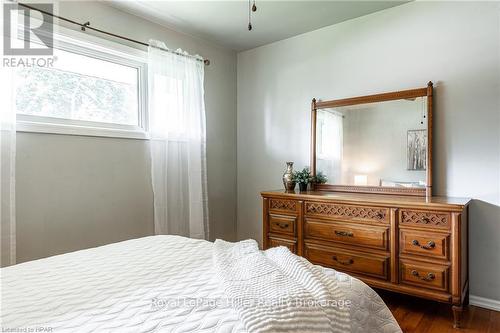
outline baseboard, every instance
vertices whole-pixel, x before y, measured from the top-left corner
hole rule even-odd
[[[496,311],[500,311],[500,301],[481,297],[472,295],[470,295],[469,299],[469,303],[472,305],[492,310]]]

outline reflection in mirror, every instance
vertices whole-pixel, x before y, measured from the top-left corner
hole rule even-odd
[[[426,183],[427,139],[427,101],[426,96],[412,99],[405,99],[317,110],[316,127],[316,172],[321,171],[327,176],[329,184],[342,185],[402,187],[425,187]]]

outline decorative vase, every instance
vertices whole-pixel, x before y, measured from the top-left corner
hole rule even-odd
[[[299,183],[299,191],[302,192],[306,192],[308,187],[308,183]]]
[[[283,182],[284,186],[287,191],[293,191],[295,188],[296,184],[293,180],[293,162],[286,162],[287,167],[283,175]]]

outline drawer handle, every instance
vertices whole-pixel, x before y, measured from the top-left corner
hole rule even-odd
[[[431,223],[430,222],[430,218],[426,217],[423,217],[422,219],[425,224]]]
[[[348,237],[354,237],[353,233],[351,232],[339,231],[335,230],[334,233],[339,236]]]
[[[383,219],[384,217],[384,213],[380,212],[378,212],[377,215],[378,218]]]
[[[435,275],[432,273],[428,273],[427,276],[423,277],[421,277],[418,271],[414,270],[412,270],[411,273],[413,276],[417,277],[422,280],[425,281],[431,281],[435,279]]]
[[[332,259],[337,262],[343,265],[350,265],[354,263],[354,260],[352,258],[344,261],[342,260],[340,260],[336,257],[338,256],[333,255],[335,256],[332,256]]]
[[[276,225],[282,229],[284,229],[288,228],[289,224],[288,223],[284,223],[276,222],[275,225]]]
[[[412,245],[418,246],[423,249],[427,249],[427,250],[435,248],[436,245],[434,241],[430,240],[426,245],[421,245],[418,240],[414,239],[413,241],[412,239]]]

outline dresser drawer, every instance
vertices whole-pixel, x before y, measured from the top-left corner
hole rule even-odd
[[[306,238],[313,238],[346,244],[363,246],[383,250],[388,250],[389,240],[388,227],[381,227],[361,225],[350,223],[318,220],[309,218],[306,218],[304,231]]]
[[[402,254],[417,255],[447,260],[449,259],[449,234],[436,233],[419,231],[408,229],[400,229],[400,253]]]
[[[415,262],[414,261],[400,260],[400,283],[403,284],[421,287],[447,292],[448,290],[448,274],[449,268],[445,265],[439,265]]]
[[[346,271],[370,276],[386,280],[388,279],[388,275],[389,257],[361,252],[350,251],[341,249],[322,246],[319,245],[306,243],[305,252],[305,257],[313,263],[327,267],[331,267],[341,271]]]
[[[426,211],[420,210],[414,210],[402,209],[400,212],[400,218],[399,220],[401,225],[414,226],[424,227],[450,229],[451,216],[449,213],[445,212]]]
[[[288,239],[284,239],[276,237],[271,236],[270,238],[269,236],[269,248],[281,246],[284,246],[288,248],[292,253],[296,253],[296,241]]]
[[[272,214],[269,214],[269,231],[273,233],[279,233],[291,235],[291,236],[295,235],[296,217]]]
[[[372,222],[379,223],[389,223],[390,216],[388,208],[382,208],[361,206],[347,205],[323,202],[305,202],[305,212],[306,216],[313,216],[330,218],[348,221]]]
[[[297,201],[293,200],[281,199],[277,199],[271,198],[273,199],[269,199],[269,208],[270,212],[272,212],[284,214],[292,214],[296,215],[297,213],[297,208],[298,204]]]

